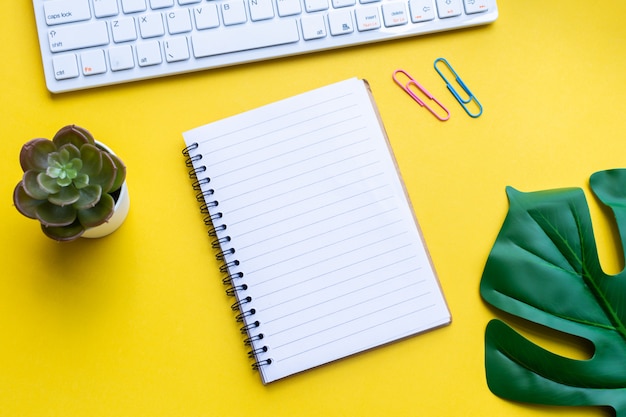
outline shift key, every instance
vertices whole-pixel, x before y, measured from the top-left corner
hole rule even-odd
[[[109,43],[109,39],[106,22],[102,21],[98,22],[61,26],[48,30],[48,36],[50,49],[52,53],[105,45]]]

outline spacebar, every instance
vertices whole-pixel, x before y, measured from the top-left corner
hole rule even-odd
[[[248,50],[297,42],[299,41],[299,34],[297,24],[295,20],[287,20],[285,21],[278,21],[271,23],[259,23],[251,25],[228,27],[221,30],[208,30],[204,32],[197,33],[192,36],[193,55],[197,58]]]

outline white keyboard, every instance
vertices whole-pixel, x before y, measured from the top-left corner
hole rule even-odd
[[[55,93],[176,74],[360,44],[368,43],[491,23],[498,17],[496,0],[33,0],[47,88]]]

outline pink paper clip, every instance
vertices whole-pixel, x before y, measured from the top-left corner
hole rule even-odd
[[[410,96],[421,106],[424,107],[440,121],[447,121],[450,117],[450,113],[446,107],[440,102],[421,85],[405,71],[401,69],[397,69],[392,76],[393,80]],[[416,92],[411,87],[413,86],[429,99],[434,102],[446,113],[445,117],[441,115],[432,108],[417,96]],[[401,82],[398,78],[399,73],[408,79],[405,83]]]

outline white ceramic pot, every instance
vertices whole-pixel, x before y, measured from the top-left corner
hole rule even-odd
[[[106,222],[98,226],[88,229],[83,233],[82,237],[89,238],[96,238],[103,237],[112,233],[120,227],[126,218],[129,211],[130,203],[130,198],[128,192],[126,181],[125,181],[121,188],[119,197],[115,205],[112,217]]]
[[[98,226],[86,230],[81,237],[90,238],[98,238],[106,236],[112,233],[120,227],[126,218],[130,207],[130,197],[129,195],[126,181],[125,180],[121,187],[119,196],[114,207],[114,212],[111,218],[106,222]],[[104,144],[97,142],[96,144],[103,149],[112,154],[114,154],[114,152]]]

